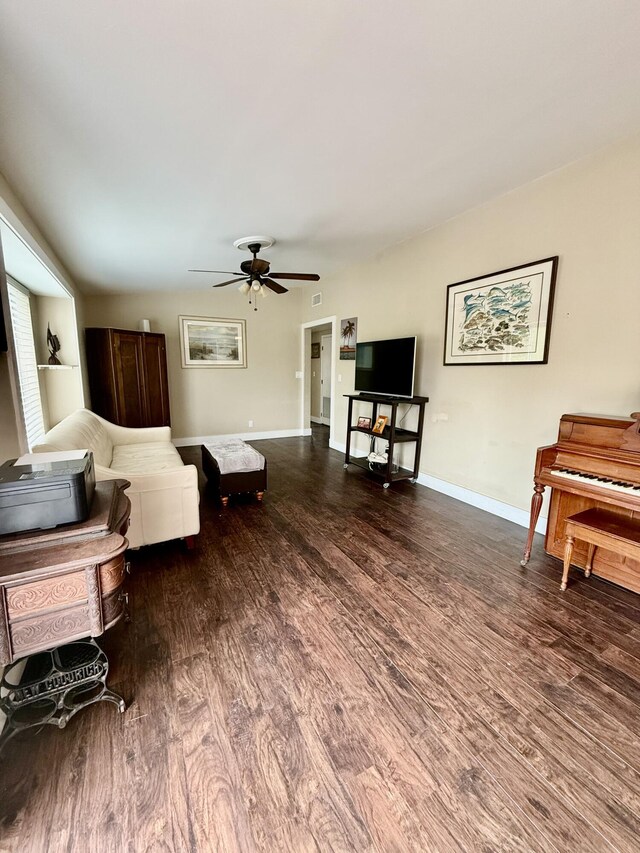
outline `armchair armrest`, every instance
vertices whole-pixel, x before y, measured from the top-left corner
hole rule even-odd
[[[114,479],[127,479],[131,485],[127,488],[127,493],[145,492],[178,488],[198,488],[198,470],[196,466],[191,464],[182,466],[178,468],[141,474],[126,472],[97,465],[95,467],[97,480]]]
[[[200,530],[199,513],[198,471],[195,465],[188,465],[173,469],[143,474],[127,473],[96,465],[96,478],[100,480],[125,478],[131,484],[125,491],[132,504],[129,529],[127,535],[130,547],[134,547],[196,535]]]

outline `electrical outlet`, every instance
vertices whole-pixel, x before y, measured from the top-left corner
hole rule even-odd
[[[249,420],[248,423],[248,427],[251,428],[254,426],[254,422],[253,420]]]

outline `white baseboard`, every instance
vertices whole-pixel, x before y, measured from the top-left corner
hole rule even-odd
[[[330,448],[340,452],[345,455],[346,452],[346,445],[343,443],[332,441],[330,439],[329,444]],[[351,455],[357,458],[362,458],[368,455],[368,451],[355,449],[351,448]]]
[[[313,423],[319,424],[323,424],[323,420],[322,417],[310,416],[310,421]]]
[[[172,443],[177,447],[184,447],[202,444],[206,444],[215,441],[236,438],[247,441],[307,436],[311,435],[311,428],[300,428],[296,429],[291,429],[264,431],[261,432],[257,431],[242,433],[172,438]]]
[[[530,521],[529,512],[471,490],[420,472],[417,480],[419,484],[427,487],[478,508],[515,523],[528,529]],[[544,534],[547,526],[547,516],[540,515],[536,527],[536,532]],[[346,453],[346,444],[330,441],[331,448],[342,453]],[[355,452],[351,454],[357,457],[366,456],[367,452]]]
[[[525,528],[529,528],[530,516],[528,512],[498,500],[426,474],[420,473],[417,482],[422,485],[505,519],[513,522]],[[547,517],[540,516],[535,530],[540,533],[546,533]]]

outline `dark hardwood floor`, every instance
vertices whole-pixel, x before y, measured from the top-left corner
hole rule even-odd
[[[269,459],[269,487],[262,506],[251,500],[233,501],[224,512],[205,490],[201,502],[202,532],[193,553],[174,542],[133,552],[130,586],[132,623],[115,628],[102,638],[112,664],[110,683],[132,703],[123,717],[110,705],[96,705],[75,717],[67,728],[14,739],[0,757],[0,851],[410,851],[628,851],[640,849],[640,598],[593,578],[587,582],[572,572],[567,593],[558,593],[562,566],[543,552],[539,536],[528,570],[519,566],[525,530],[419,486],[400,483],[387,491],[357,468],[343,472],[341,455],[329,450],[322,427],[310,438],[255,442]],[[199,448],[188,448],[184,458],[198,462]]]

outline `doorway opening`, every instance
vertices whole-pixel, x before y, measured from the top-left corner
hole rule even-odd
[[[329,427],[329,443],[333,442],[334,425],[333,420],[335,389],[336,351],[337,342],[336,331],[336,317],[329,317],[303,324],[302,329],[302,354],[303,374],[302,425],[304,434],[310,435],[312,426],[321,425]]]

